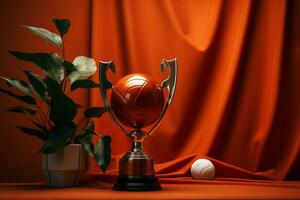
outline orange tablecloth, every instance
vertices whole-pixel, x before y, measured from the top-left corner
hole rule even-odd
[[[48,188],[44,183],[0,183],[0,199],[10,200],[11,199],[20,199],[24,200],[31,199],[31,200],[38,199],[40,200],[47,199],[57,200],[62,199],[82,199],[86,200],[91,199],[282,199],[300,199],[300,182],[286,182],[264,181],[252,181],[248,182],[244,181],[201,181],[196,183],[190,180],[185,183],[182,180],[180,184],[172,184],[174,179],[162,179],[163,190],[154,192],[129,192],[111,191],[111,185],[99,182],[99,183],[92,185],[84,185],[72,188],[58,189]]]

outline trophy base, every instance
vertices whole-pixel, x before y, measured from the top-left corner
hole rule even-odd
[[[126,191],[156,191],[161,190],[161,186],[160,185],[157,177],[153,175],[141,175],[135,176],[119,175],[117,178],[116,182],[113,187],[113,190]]]

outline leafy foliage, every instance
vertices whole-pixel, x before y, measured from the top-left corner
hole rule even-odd
[[[42,28],[35,27],[31,26],[24,26],[23,24],[23,27],[27,29],[27,30],[40,37],[60,48],[62,47],[62,38],[58,35],[55,33],[53,33],[46,29]]]
[[[36,100],[32,97],[28,95],[18,95],[11,92],[7,90],[1,89],[0,87],[0,92],[4,93],[10,96],[15,97],[15,98],[24,102],[28,104],[34,104],[32,105],[36,104]]]
[[[80,143],[84,145],[85,150],[86,150],[89,156],[93,157],[94,155],[94,147],[92,142],[92,138],[93,134],[95,131],[95,126],[94,122],[89,122],[86,128],[85,127],[85,132],[84,134],[77,137],[75,141],[76,143]]]
[[[63,91],[60,85],[55,81],[50,78],[49,77],[48,82],[48,83],[52,89],[51,96],[52,94],[50,104],[51,108],[50,115],[50,119],[56,124],[54,125],[66,124],[70,124],[73,120],[77,112],[75,104],[72,99],[67,96]]]
[[[45,140],[47,139],[47,135],[46,135],[42,132],[36,129],[29,128],[25,127],[17,126],[17,128],[18,128],[23,132],[30,135],[40,138],[41,140]]]
[[[104,173],[105,172],[111,159],[111,151],[110,147],[111,143],[111,137],[109,136],[103,136],[97,143],[95,149],[95,157],[98,163],[98,164]]]
[[[0,77],[6,81],[9,87],[12,87],[13,86],[17,88],[23,92],[27,94],[30,94],[31,91],[28,84],[26,82],[19,80],[15,79],[11,79],[0,76]]]
[[[49,131],[49,135],[45,142],[40,151],[46,154],[54,153],[67,144],[70,143],[75,133],[76,129],[75,125],[74,124],[66,125],[61,124],[55,126]]]
[[[85,117],[90,118],[94,117],[98,117],[98,118],[102,116],[102,113],[103,115],[106,111],[106,108],[104,107],[89,107],[91,108],[87,108],[84,113]]]
[[[60,34],[62,36],[69,31],[70,26],[71,24],[70,20],[66,19],[58,19],[56,18],[52,20]]]
[[[65,69],[66,74],[67,76],[73,72],[77,70],[76,69],[74,65],[72,65],[74,64],[68,61],[64,61],[63,64],[63,65]]]
[[[46,91],[46,85],[43,80],[39,75],[35,74],[34,74],[29,71],[24,70],[24,72],[26,75],[34,90],[42,99],[45,99]]]
[[[49,132],[46,127],[33,120],[29,120],[37,126],[35,127],[38,127],[40,131],[41,131],[45,134],[48,135],[49,133]]]
[[[27,107],[21,106],[17,106],[9,109],[7,109],[4,111],[13,112],[27,114],[31,115],[35,115],[37,112],[38,111],[34,108]]]
[[[13,51],[9,51],[10,54],[19,59],[22,60],[34,63],[35,64],[45,73],[45,75],[55,80],[59,83],[62,81],[64,75],[64,71],[62,65],[63,62],[61,58],[55,53],[49,53],[51,54],[45,53],[29,53]]]
[[[75,81],[71,86],[71,89],[72,91],[78,88],[95,88],[99,87],[99,84],[96,83],[91,80],[79,80]]]
[[[87,57],[85,56],[79,56],[74,59],[72,64],[73,64],[76,69],[76,71],[74,71],[68,75],[68,79],[71,84],[78,80],[84,80],[88,78],[96,72],[97,68],[95,60]]]
[[[32,63],[44,74],[42,76],[25,69],[23,70],[28,82],[12,78],[0,77],[7,83],[8,89],[0,88],[0,92],[15,98],[28,105],[19,105],[5,110],[9,112],[19,113],[27,115],[33,119],[29,120],[34,124],[35,128],[18,126],[16,127],[28,135],[34,136],[44,141],[44,143],[39,152],[46,154],[54,153],[66,145],[73,143],[82,144],[88,154],[96,159],[101,169],[105,171],[109,165],[111,150],[110,148],[111,140],[110,136],[103,136],[95,131],[95,123],[89,119],[96,117],[101,117],[106,109],[102,107],[93,107],[87,108],[84,112],[83,118],[75,123],[75,118],[78,109],[83,107],[75,102],[67,95],[72,91],[79,88],[91,89],[100,87],[97,83],[87,79],[96,72],[97,67],[94,59],[83,56],[78,56],[71,62],[65,59],[64,44],[63,37],[69,30],[71,24],[68,19],[52,19],[53,22],[59,34],[50,31],[46,29],[32,26],[22,26],[27,30],[59,48],[62,58],[55,52],[49,53],[41,52],[35,53],[31,53],[16,51],[8,51],[11,55],[20,60]],[[15,93],[11,91],[12,87],[17,88],[22,94]],[[93,140],[92,140],[94,136],[100,138],[94,147]]]

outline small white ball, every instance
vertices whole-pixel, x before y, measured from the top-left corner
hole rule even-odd
[[[210,160],[206,159],[198,159],[192,164],[191,169],[191,174],[194,179],[206,179],[204,180],[214,179],[215,175],[215,168],[213,164]]]

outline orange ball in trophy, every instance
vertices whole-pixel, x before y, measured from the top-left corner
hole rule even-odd
[[[131,74],[124,77],[113,87],[111,97],[111,107],[113,112],[117,119],[125,125],[131,127],[136,127],[141,128],[151,124],[155,122],[158,118],[164,107],[165,100],[163,91],[160,85],[153,80],[149,76],[142,74]]]

